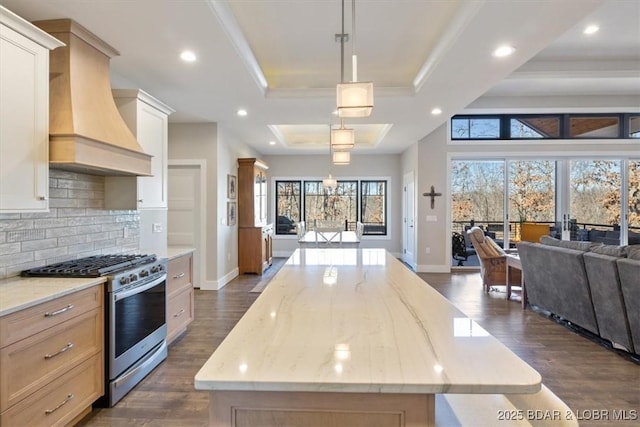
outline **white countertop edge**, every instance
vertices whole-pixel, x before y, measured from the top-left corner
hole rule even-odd
[[[169,260],[185,255],[195,252],[195,248],[186,246],[168,246],[166,250],[166,256],[167,260]]]
[[[105,277],[89,278],[60,278],[38,277],[20,277],[18,276],[0,281],[0,317],[56,299],[60,297],[98,285],[107,281]],[[32,291],[29,296],[23,294],[27,291]],[[33,286],[39,287],[36,291],[33,291]]]
[[[330,382],[322,383],[272,382],[238,382],[210,381],[200,380],[196,377],[194,383],[195,389],[209,391],[248,391],[271,392],[316,392],[349,393],[378,393],[401,394],[516,394],[535,393],[541,390],[542,384],[541,376],[538,381],[524,386],[504,385],[498,391],[494,385],[473,384],[452,386],[444,384],[440,386],[417,384],[359,384]]]

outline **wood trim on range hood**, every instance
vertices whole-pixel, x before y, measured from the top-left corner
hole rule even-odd
[[[77,23],[69,19],[35,21],[34,24],[67,45],[50,53],[50,90],[49,103],[50,165],[57,168],[102,175],[128,175],[151,176],[151,155],[146,154],[118,112],[111,90],[109,70],[110,57],[118,56],[119,52]]]

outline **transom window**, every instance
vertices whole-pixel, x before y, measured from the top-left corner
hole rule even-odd
[[[456,115],[451,120],[451,140],[487,140],[550,139],[615,139],[640,138],[640,114],[631,113],[605,114],[533,114],[517,115],[509,114],[487,115]]]
[[[338,180],[336,188],[325,188],[321,180],[276,180],[275,202],[276,208],[276,234],[285,235],[296,234],[295,224],[300,221],[305,221],[308,229],[321,225],[331,224],[349,230],[354,230],[358,221],[363,222],[365,235],[387,235],[387,180]]]

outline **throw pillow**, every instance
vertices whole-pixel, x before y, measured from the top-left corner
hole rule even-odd
[[[627,247],[627,258],[636,260],[640,260],[640,245],[632,245]]]
[[[597,245],[591,247],[591,252],[604,255],[621,258],[627,256],[626,246],[606,245]]]
[[[540,241],[543,244],[553,246],[583,251],[589,251],[592,245],[592,242],[584,241],[569,241],[561,240],[548,236],[541,236]]]

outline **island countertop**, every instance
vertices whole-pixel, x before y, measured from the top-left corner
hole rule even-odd
[[[536,371],[386,251],[379,249],[300,249],[295,252],[196,375],[195,388],[205,390],[217,390],[394,393],[534,393],[541,388],[541,377]]]

